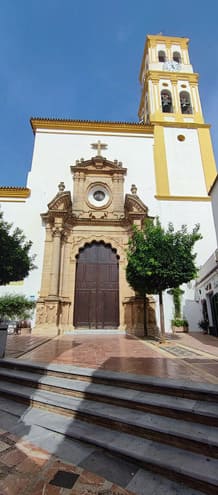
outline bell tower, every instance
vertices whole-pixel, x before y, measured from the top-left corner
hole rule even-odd
[[[142,88],[142,94],[139,109],[139,121],[154,126],[154,155],[156,182],[156,199],[183,199],[206,200],[208,191],[215,177],[216,169],[210,135],[209,125],[204,122],[198,87],[198,74],[194,72],[189,57],[188,47],[189,39],[185,38],[158,35],[147,35],[140,73],[140,81]]]
[[[198,74],[194,72],[189,59],[188,46],[189,40],[186,38],[177,38],[158,35],[157,36],[149,35],[146,42],[140,74],[140,82],[142,86],[142,95],[139,110],[139,116],[140,120],[144,119],[148,123],[154,124],[155,122],[200,123],[204,123],[198,89]]]

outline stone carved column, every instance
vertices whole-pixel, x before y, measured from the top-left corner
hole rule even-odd
[[[68,242],[68,237],[69,233],[65,232],[64,238],[63,251],[63,268],[62,279],[61,296],[64,297],[69,297],[69,271],[70,253],[70,249],[71,245],[69,241]]]
[[[40,293],[40,297],[47,297],[49,293],[50,285],[51,262],[52,246],[53,242],[52,241],[52,227],[48,220],[46,223],[45,231],[46,229],[45,245],[44,250],[43,265],[42,276]]]
[[[73,211],[76,213],[80,212],[83,208],[84,194],[84,187],[85,177],[84,173],[80,172],[74,172],[73,181],[74,181],[74,185],[73,204]]]
[[[52,231],[53,235],[53,244],[52,261],[50,285],[50,289],[49,294],[51,296],[58,296],[59,282],[60,263],[61,243],[61,238],[62,230],[64,230],[60,227],[53,227]]]

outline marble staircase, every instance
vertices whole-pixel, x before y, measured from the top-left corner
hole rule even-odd
[[[41,410],[37,417],[38,425],[71,438],[90,443],[133,462],[140,466],[210,495],[218,493],[218,385],[202,384],[152,377],[74,367],[69,365],[46,365],[13,359],[0,360],[0,396]]]

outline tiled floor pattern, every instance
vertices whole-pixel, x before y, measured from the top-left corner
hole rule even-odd
[[[170,341],[174,343],[178,343],[191,348],[196,351],[200,351],[211,354],[218,358],[218,338],[210,335],[204,334],[201,332],[191,332],[189,333],[178,333],[170,336]]]
[[[25,441],[17,439],[13,434],[0,430],[0,495],[89,495],[93,494],[104,495],[127,495],[132,493],[97,475],[87,470],[69,463],[64,462],[44,450]]]
[[[119,371],[131,373],[189,380],[201,382],[218,383],[218,352],[217,339],[207,336],[205,347],[201,340],[198,340],[198,335],[193,336],[177,337],[177,339],[167,340],[166,349],[157,343],[153,344],[130,336],[122,335],[102,335],[94,334],[90,335],[66,335],[62,337],[54,338],[30,351],[22,354],[22,358],[36,362],[69,364],[96,369]],[[185,355],[185,352],[180,350],[180,356],[176,356],[166,350],[171,345],[176,349],[181,343],[186,345],[189,356]],[[11,357],[10,348],[7,348],[6,357]],[[17,349],[19,353],[19,341],[17,341]],[[204,346],[207,350],[206,355],[204,352]],[[16,339],[21,338],[18,335]]]
[[[189,349],[185,347],[180,344],[177,345],[177,344],[170,343],[169,345],[165,344],[166,345],[160,345],[159,348],[175,356],[175,357],[184,358],[193,358],[197,357],[198,358],[202,357],[200,351],[197,351],[197,352],[191,349]]]

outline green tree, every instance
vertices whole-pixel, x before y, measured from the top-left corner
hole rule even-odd
[[[26,296],[17,294],[6,294],[0,297],[0,319],[19,319],[23,320],[31,318],[35,305],[35,301],[29,300]]]
[[[31,241],[27,241],[23,232],[18,228],[11,232],[12,225],[3,220],[3,214],[0,210],[0,285],[5,285],[12,281],[19,281],[24,279],[35,266],[33,262],[35,257],[29,254],[32,243]]]
[[[159,294],[160,316],[160,324],[161,340],[165,341],[164,314],[162,292],[168,288],[174,288],[195,278],[197,274],[197,268],[195,265],[196,254],[192,253],[195,242],[202,238],[199,232],[199,225],[195,226],[191,233],[188,233],[187,225],[182,226],[180,230],[176,231],[170,222],[166,231],[162,226],[160,222],[157,218],[155,223],[151,220],[146,220],[143,230],[140,230],[134,225],[132,237],[129,240],[127,255],[128,264],[126,270],[127,280],[132,288],[138,293],[144,297],[148,294]]]

